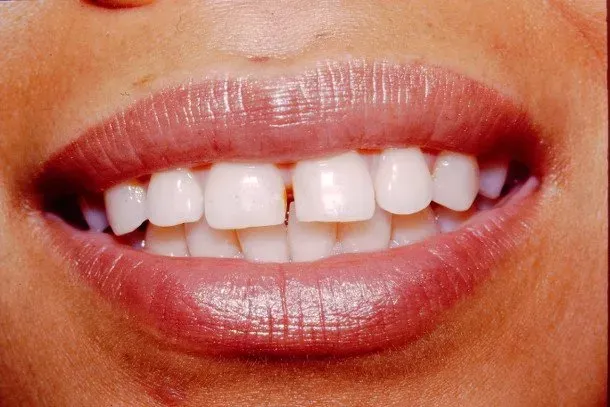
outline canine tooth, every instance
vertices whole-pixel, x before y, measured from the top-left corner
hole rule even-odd
[[[480,168],[479,193],[484,196],[491,199],[495,199],[499,197],[506,180],[509,164],[508,159],[504,158],[491,160],[481,163]]]
[[[270,226],[249,228],[237,230],[238,237],[245,259],[254,262],[262,262],[281,263],[289,261],[289,251],[287,239],[286,226],[283,224]]]
[[[467,211],[454,211],[450,209],[443,207],[439,207],[435,209],[437,224],[439,229],[441,233],[449,233],[454,231],[458,229],[473,216],[476,212],[473,207]]]
[[[97,232],[103,232],[109,225],[104,206],[103,202],[98,202],[88,198],[81,197],[79,201],[81,210],[84,218],[90,229],[91,230]]]
[[[198,222],[185,224],[185,231],[187,244],[190,255],[194,257],[240,258],[242,256],[237,236],[234,230],[221,230],[211,228],[203,216]]]
[[[421,241],[438,233],[438,229],[436,224],[434,212],[428,207],[421,211],[408,215],[394,215],[392,218],[392,234],[390,248],[409,245]]]
[[[375,188],[377,204],[385,210],[394,214],[409,214],[419,212],[430,204],[432,197],[432,179],[424,156],[418,147],[401,149],[388,149],[383,151],[380,158],[375,177]]]
[[[278,168],[271,164],[253,164],[219,163],[213,166],[207,179],[205,191],[205,216],[210,226],[216,229],[240,229],[283,224],[285,219],[286,203],[286,195],[283,178]]]
[[[306,160],[297,163],[293,175],[293,188],[298,220],[302,222],[349,222],[366,220],[371,218],[375,210],[374,190],[366,161],[358,154],[352,151],[337,156],[315,160]]]
[[[146,213],[146,201],[147,194],[145,185],[136,180],[131,180],[110,188],[105,192],[104,197],[108,221],[115,235],[119,236],[133,231],[139,227],[147,218]]]
[[[479,182],[478,167],[476,159],[472,156],[450,152],[442,152],[437,158],[433,175],[433,192],[432,197],[435,202],[439,204],[455,211],[465,211],[470,208],[477,194],[479,187]]]
[[[344,223],[338,224],[338,242],[339,252],[344,253],[369,252],[386,249],[388,248],[391,234],[391,214],[382,209],[377,207],[371,219],[363,221]]]
[[[168,227],[159,227],[149,222],[146,233],[145,242],[145,249],[150,252],[161,255],[175,257],[188,257],[189,255],[188,249],[185,236],[184,226],[180,225]]]
[[[336,241],[337,227],[337,223],[323,222],[302,222],[298,221],[294,201],[290,205],[287,232],[288,241],[291,259],[296,262],[312,261],[327,257],[331,254]]]
[[[149,183],[147,202],[148,218],[150,222],[158,226],[166,227],[199,220],[203,214],[203,192],[198,182],[191,171],[183,169],[176,169],[153,174]]]

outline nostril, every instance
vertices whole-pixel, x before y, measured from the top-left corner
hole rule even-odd
[[[152,4],[155,0],[82,0],[86,3],[101,7],[114,9],[127,8],[132,8]]]

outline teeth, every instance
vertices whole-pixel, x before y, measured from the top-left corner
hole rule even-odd
[[[470,208],[477,194],[479,187],[479,183],[478,166],[475,158],[467,155],[449,152],[442,152],[437,158],[433,175],[433,200],[439,204],[455,211],[464,211]]]
[[[159,227],[149,222],[146,233],[145,244],[146,250],[152,253],[173,257],[188,257],[189,254],[185,237],[184,226],[182,225],[167,227]]]
[[[200,186],[191,171],[182,169],[177,169],[153,174],[149,183],[147,200],[148,202],[148,217],[150,222],[158,226],[173,226],[188,222],[194,222],[200,219],[203,214],[203,194]]]
[[[339,252],[346,253],[367,252],[387,249],[389,244],[391,229],[391,214],[378,207],[377,207],[372,218],[368,220],[364,221],[345,223],[338,224],[338,244]]]
[[[188,250],[191,256],[202,257],[233,258],[241,258],[242,256],[237,236],[234,230],[220,230],[211,228],[203,216],[198,222],[185,224],[186,242],[187,240]]]
[[[287,234],[290,251],[291,259],[296,262],[312,261],[327,257],[331,254],[336,241],[337,227],[337,223],[309,222],[301,222],[297,220],[295,205],[293,201],[290,205],[288,221]]]
[[[285,219],[286,203],[286,196],[283,178],[280,171],[272,164],[246,164],[220,163],[213,166],[207,178],[205,193],[205,216],[210,226],[216,229],[239,229],[283,224]]]
[[[509,164],[509,160],[504,158],[488,161],[481,164],[480,171],[480,178],[479,193],[484,196],[491,199],[495,199],[499,197],[506,180]]]
[[[153,174],[147,184],[132,180],[108,189],[104,194],[106,214],[100,204],[90,197],[81,197],[79,203],[84,217],[91,231],[102,232],[110,225],[119,242],[162,255],[228,258],[244,258],[249,261],[281,263],[314,261],[342,253],[371,252],[413,244],[438,234],[455,231],[471,219],[477,212],[500,206],[506,198],[499,199],[507,178],[510,161],[505,157],[482,161],[480,169],[475,158],[468,155],[445,151],[437,155],[422,151],[417,147],[389,148],[380,152],[365,150],[360,154],[354,151],[325,158],[300,161],[295,164],[231,163],[218,163],[211,166],[165,171]],[[286,188],[294,199],[286,216]],[[150,223],[145,232],[137,228],[148,219]],[[441,206],[432,210],[429,204],[433,201]]]
[[[289,251],[287,239],[286,226],[282,224],[278,225],[237,230],[238,237],[245,259],[254,262],[260,262],[281,263],[289,261]]]
[[[435,210],[438,227],[441,233],[449,233],[454,231],[458,229],[466,222],[475,214],[474,208],[469,209],[471,210],[458,212],[443,207],[439,207]]]
[[[375,210],[374,190],[366,161],[357,152],[349,152],[334,157],[316,160],[308,160],[297,163],[293,175],[293,187],[298,220],[302,222],[349,222],[366,220],[371,218]]]
[[[426,160],[419,148],[407,148],[405,149],[386,149],[381,155],[375,177],[375,192],[378,205],[385,210],[394,214],[410,214],[420,211],[429,205],[432,198],[432,181]]]
[[[135,180],[132,180],[112,187],[105,192],[104,197],[108,221],[115,235],[119,236],[133,231],[139,227],[147,218],[146,213],[146,198],[147,194],[145,185]]]
[[[395,215],[391,218],[393,223],[392,230],[392,235],[390,247],[395,247],[404,246],[421,241],[438,233],[434,212],[429,207],[421,211],[410,215]]]
[[[84,217],[86,222],[91,230],[95,232],[103,232],[109,225],[105,210],[103,203],[91,200],[83,197],[79,201],[81,211]]]

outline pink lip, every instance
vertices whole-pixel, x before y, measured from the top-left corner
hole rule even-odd
[[[231,355],[320,356],[349,355],[403,345],[432,327],[439,315],[483,282],[496,262],[510,251],[525,233],[529,213],[535,202],[535,182],[529,182],[501,207],[485,213],[460,230],[416,245],[373,254],[345,255],[313,263],[275,264],[252,264],[237,260],[163,258],[117,245],[109,236],[77,231],[57,220],[48,220],[55,244],[76,270],[108,300],[126,307],[143,322],[174,344],[196,352]],[[481,154],[502,147],[524,157],[537,157],[535,134],[525,113],[505,97],[490,88],[443,68],[420,65],[401,65],[355,60],[346,62],[327,62],[304,74],[263,79],[247,78],[208,81],[159,92],[89,130],[44,165],[40,180],[43,190],[66,184],[77,190],[100,190],[125,179],[169,167],[226,160],[291,161],[341,150],[411,145]]]

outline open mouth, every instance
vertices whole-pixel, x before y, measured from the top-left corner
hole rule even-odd
[[[441,67],[352,60],[320,64],[310,71],[292,76],[211,79],[161,91],[91,128],[43,166],[39,181],[45,218],[56,246],[72,266],[108,300],[130,310],[141,322],[172,343],[194,352],[229,355],[342,356],[404,345],[431,328],[441,314],[474,289],[524,236],[543,171],[543,152],[527,114],[512,101],[491,88]]]

